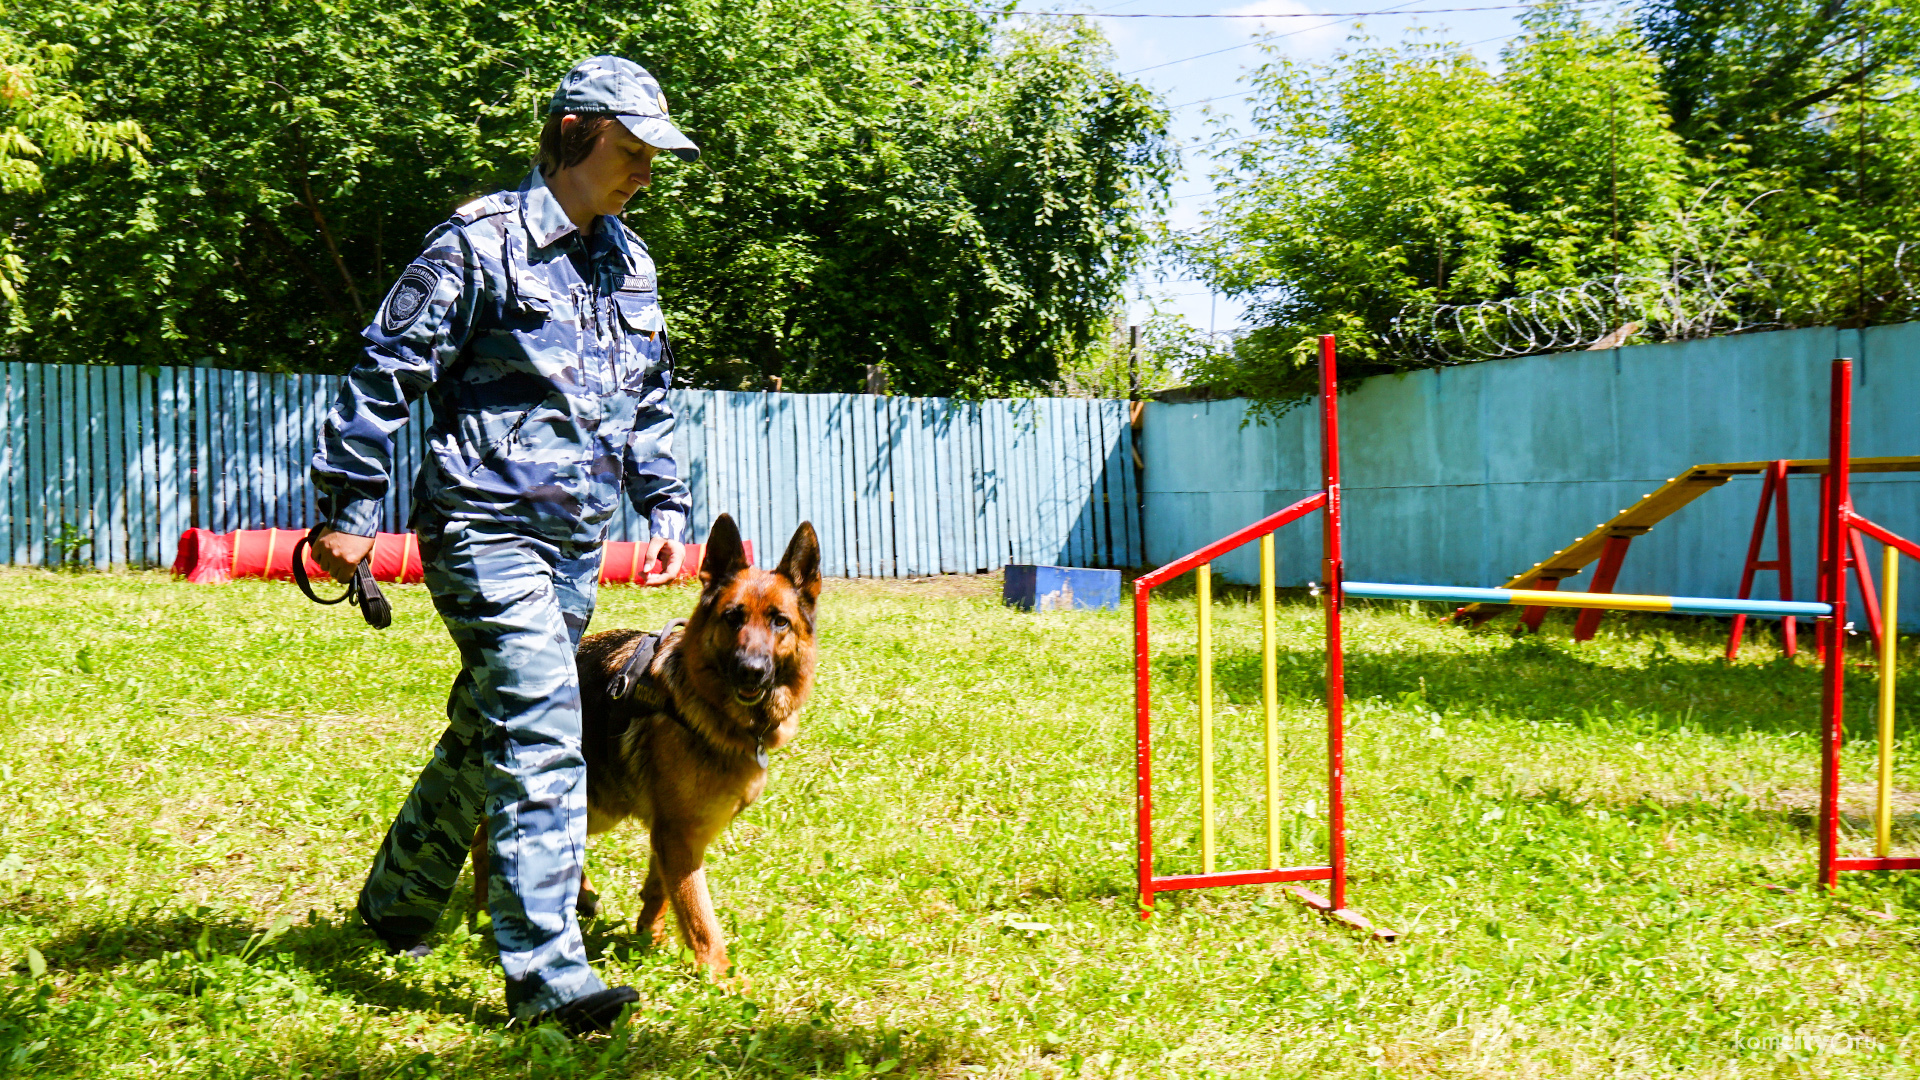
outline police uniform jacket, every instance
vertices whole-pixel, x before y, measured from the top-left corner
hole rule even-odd
[[[640,239],[615,217],[601,216],[591,237],[581,234],[536,170],[519,188],[476,199],[428,234],[425,249],[402,274],[365,331],[365,357],[348,375],[326,420],[311,469],[325,520],[343,533],[373,535],[390,478],[394,432],[408,420],[408,404],[425,392],[432,409],[428,454],[415,482],[411,525],[440,520],[498,522],[557,542],[598,543],[624,489],[655,535],[683,540],[689,499],[670,452],[674,419],[666,399],[672,369],[653,263]]]

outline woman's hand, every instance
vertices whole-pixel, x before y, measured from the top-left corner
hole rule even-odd
[[[662,559],[664,565],[661,573],[647,575],[644,584],[651,586],[671,582],[679,575],[684,558],[685,545],[678,541],[656,537],[649,540],[642,565],[651,566],[656,558]]]
[[[309,545],[314,559],[336,582],[344,584],[352,580],[355,568],[372,552],[376,538],[343,533],[328,527]]]

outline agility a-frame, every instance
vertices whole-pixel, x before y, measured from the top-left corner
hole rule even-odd
[[[1842,871],[1920,869],[1920,858],[1890,856],[1888,843],[1891,772],[1894,615],[1891,596],[1880,654],[1881,702],[1876,855],[1847,857],[1841,853],[1839,800],[1846,663],[1848,558],[1860,559],[1845,542],[1822,545],[1819,600],[1808,602],[1621,594],[1617,593],[1352,582],[1343,576],[1335,343],[1330,335],[1321,339],[1320,394],[1322,489],[1285,509],[1139,577],[1135,584],[1135,635],[1137,872],[1141,918],[1150,918],[1157,893],[1220,886],[1327,881],[1327,898],[1294,886],[1295,896],[1360,928],[1373,930],[1367,920],[1347,908],[1347,852],[1341,607],[1346,596],[1497,605],[1815,619],[1823,652],[1820,740],[1819,880],[1831,888]],[[1273,533],[1316,512],[1323,514],[1322,600],[1326,635],[1326,750],[1327,860],[1323,865],[1281,866],[1279,856],[1278,729],[1275,666]],[[1210,563],[1223,555],[1255,540],[1261,542],[1261,600],[1263,628],[1263,704],[1266,726],[1267,867],[1221,871],[1215,867],[1211,711]],[[1148,614],[1151,589],[1194,570],[1199,605],[1198,676],[1202,867],[1199,873],[1156,875],[1153,862],[1152,695]],[[1920,547],[1856,512],[1849,485],[1852,412],[1852,360],[1836,358],[1831,365],[1829,453],[1821,516],[1824,537],[1864,535],[1886,545],[1888,594],[1893,594],[1898,554],[1920,560]]]

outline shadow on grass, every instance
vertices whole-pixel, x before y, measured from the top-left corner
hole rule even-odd
[[[558,1080],[644,1074],[680,1074],[693,1062],[735,1077],[856,1077],[926,1073],[951,1055],[943,1038],[896,1030],[840,1027],[817,1013],[812,1022],[760,1024],[706,1014],[696,1017],[637,1011],[611,1035],[569,1040],[552,1027],[502,1031],[435,1054],[401,1045],[356,1040],[345,1045],[315,1046],[275,1063],[294,1075],[383,1077],[398,1080],[476,1076],[536,1076]]]
[[[42,948],[49,967],[77,972],[102,973],[172,956],[210,963],[227,957],[252,961],[271,955],[309,972],[319,988],[382,1008],[442,1012],[484,1021],[505,1022],[486,1003],[461,994],[427,990],[384,974],[385,956],[376,940],[348,913],[337,918],[310,914],[308,922],[288,926],[278,933],[238,916],[202,908],[189,911],[158,911],[91,920],[69,927]]]

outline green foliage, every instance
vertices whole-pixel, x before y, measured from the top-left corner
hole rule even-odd
[[[1742,253],[1763,264],[1797,270],[1773,300],[1788,324],[1870,325],[1920,317],[1920,198],[1920,96],[1914,92],[1920,72],[1920,10],[1887,0],[1773,0],[1732,6],[1699,0],[1657,0],[1642,11],[1640,24],[1662,59],[1661,79],[1678,132],[1733,190],[1759,202],[1737,237]]]
[[[57,165],[78,162],[138,161],[148,139],[133,121],[103,121],[89,116],[83,102],[64,83],[72,64],[75,50],[68,46],[25,39],[8,25],[0,24],[0,194],[39,192],[43,185],[42,161]],[[0,300],[15,304],[27,268],[10,235],[0,235]],[[6,17],[6,8],[0,6],[0,18]]]
[[[1275,58],[1252,73],[1255,131],[1217,178],[1224,192],[1213,220],[1189,251],[1203,273],[1225,292],[1252,298],[1255,328],[1241,348],[1235,390],[1273,398],[1304,388],[1317,334],[1338,333],[1352,374],[1421,366],[1424,359],[1393,349],[1389,331],[1408,306],[1457,303],[1657,267],[1674,239],[1669,223],[1682,192],[1687,160],[1660,106],[1656,63],[1626,30],[1605,31],[1551,10],[1530,16],[1529,33],[1510,50],[1506,69],[1495,75],[1458,46],[1417,44],[1395,48],[1360,47],[1323,66]]]
[[[870,362],[886,366],[896,388],[918,393],[992,389],[1042,380],[1099,334],[1114,293],[1146,239],[1139,219],[1168,175],[1163,116],[1144,89],[1113,74],[1100,40],[1084,27],[1001,33],[972,15],[869,6],[864,0],[652,0],[624,9],[540,0],[505,9],[471,0],[345,0],[336,4],[34,0],[19,16],[37,37],[76,52],[74,83],[92,115],[138,121],[154,140],[148,159],[114,171],[51,169],[43,194],[0,198],[0,218],[46,256],[15,311],[11,351],[32,360],[180,363],[211,355],[222,366],[335,371],[354,360],[358,329],[426,231],[461,201],[523,177],[551,86],[579,57],[606,50],[637,58],[661,79],[679,124],[704,147],[699,164],[664,163],[627,216],[655,253],[687,383],[732,386],[782,375],[789,389],[854,389]]]
[[[1599,26],[1556,4],[1535,10],[1494,73],[1456,45],[1361,46],[1320,67],[1275,58],[1251,75],[1254,130],[1218,177],[1224,194],[1215,217],[1187,246],[1186,255],[1218,289],[1250,299],[1254,328],[1230,360],[1207,369],[1222,388],[1280,402],[1308,389],[1313,337],[1335,332],[1354,375],[1505,355],[1783,326],[1894,321],[1920,314],[1920,200],[1920,95],[1912,94],[1917,17],[1894,4],[1783,0],[1750,6],[1664,0],[1634,24]]]
[[[1370,944],[1263,887],[1164,893],[1149,924],[1134,913],[1131,612],[1022,614],[999,604],[997,581],[830,582],[823,600],[821,677],[795,743],[774,754],[770,789],[710,851],[708,876],[748,989],[726,993],[700,981],[676,949],[651,950],[633,934],[648,845],[635,826],[593,838],[589,855],[606,917],[586,927],[594,964],[643,998],[623,1035],[580,1043],[504,1027],[500,974],[486,934],[466,925],[464,881],[424,960],[383,957],[350,914],[371,853],[439,731],[457,657],[421,586],[392,586],[396,624],[375,633],[348,610],[315,608],[283,581],[190,586],[158,574],[0,572],[0,706],[8,720],[0,760],[0,1006],[0,1074],[39,1077],[557,1077],[1390,1077],[1735,1078],[1807,1075],[1920,1078],[1920,874],[1847,874],[1836,898],[1814,884],[1819,668],[1752,639],[1738,663],[1721,661],[1722,622],[1611,614],[1593,642],[1572,644],[1570,612],[1527,639],[1436,625],[1434,606],[1356,603],[1347,618],[1352,906],[1404,935],[1398,946]],[[1221,587],[1215,606],[1215,764],[1221,869],[1265,864],[1260,610],[1244,590]],[[1277,616],[1282,836],[1286,865],[1317,862],[1325,826],[1322,622],[1312,599],[1291,595]],[[1192,598],[1168,587],[1153,601],[1157,869],[1198,869]],[[655,626],[691,607],[691,590],[606,588],[596,627]],[[1849,677],[1847,776],[1872,776],[1872,680]],[[1914,729],[1904,724],[1896,756],[1900,852],[1920,844]],[[1868,788],[1847,785],[1845,852],[1865,852]],[[1901,714],[1920,711],[1920,682],[1902,681]]]
[[[1107,336],[1061,366],[1058,379],[1047,388],[1054,396],[1115,399],[1136,398],[1181,385],[1188,379],[1187,370],[1207,336],[1191,327],[1177,314],[1155,310],[1144,323],[1131,330],[1115,315]]]

